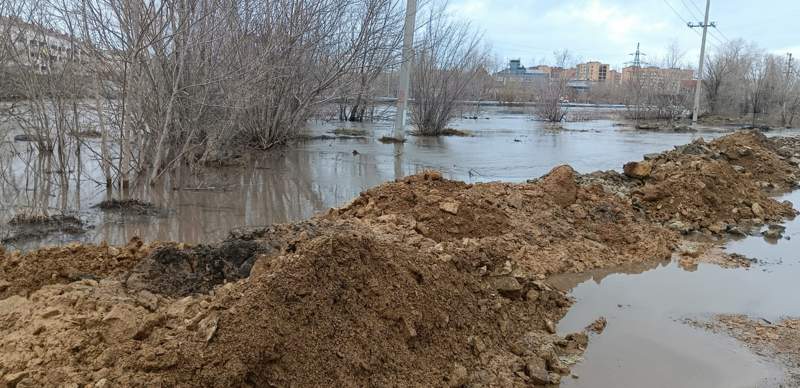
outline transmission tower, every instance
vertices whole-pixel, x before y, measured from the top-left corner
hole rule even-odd
[[[640,47],[640,43],[637,43],[636,50],[634,53],[630,53],[629,55],[634,57],[633,61],[626,63],[633,67],[638,69],[639,68],[644,64],[646,65],[646,63],[642,61],[642,57],[646,56],[647,54],[641,52]]]

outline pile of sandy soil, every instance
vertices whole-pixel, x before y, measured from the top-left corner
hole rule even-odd
[[[413,231],[438,243],[438,250],[447,255],[465,257],[486,266],[489,271],[502,266],[511,258],[516,263],[518,272],[530,275],[549,275],[557,273],[574,272],[644,261],[669,259],[676,238],[673,234],[650,223],[630,206],[629,201],[605,191],[597,184],[579,185],[574,171],[568,166],[559,166],[540,179],[523,184],[490,183],[473,185],[443,179],[437,174],[431,173],[413,176],[377,187],[364,193],[350,205],[332,213],[329,218],[353,217],[379,224],[393,224],[406,230]]]
[[[587,340],[585,335],[572,336],[566,340],[553,335],[553,322],[563,314],[570,303],[564,295],[533,279],[501,271],[491,274],[485,273],[469,259],[450,257],[440,253],[435,242],[416,233],[390,224],[374,225],[358,220],[323,221],[321,235],[296,242],[294,251],[259,263],[243,287],[235,286],[217,301],[226,309],[219,312],[217,335],[196,359],[202,363],[182,372],[181,376],[196,376],[192,383],[213,381],[215,385],[302,386],[460,386],[468,382],[479,385],[522,386],[534,379],[540,383],[557,381],[568,370],[558,357],[583,348]]]
[[[725,158],[738,172],[748,175],[762,188],[784,191],[795,188],[798,184],[798,176],[797,160],[792,160],[794,151],[800,149],[793,145],[784,144],[782,140],[773,140],[766,137],[763,133],[756,131],[743,131],[719,138],[709,143],[710,148]]]
[[[27,297],[14,295],[1,302],[0,315],[0,361],[7,379],[29,386],[48,383],[147,385],[262,386],[354,386],[385,385],[458,386],[468,383],[484,386],[522,386],[557,382],[588,343],[588,335],[581,333],[562,338],[554,334],[554,324],[571,304],[565,295],[541,282],[501,269],[488,273],[469,258],[451,257],[440,252],[435,241],[391,224],[377,225],[354,219],[319,222],[320,232],[314,237],[304,234],[292,242],[290,251],[260,257],[249,278],[217,288],[213,292],[178,299],[143,290],[137,290],[117,280],[87,280],[46,286]]]
[[[770,197],[774,189],[786,190],[796,185],[798,169],[784,154],[779,145],[759,133],[750,131],[733,133],[708,143],[700,139],[671,151],[649,156],[646,161],[626,163],[624,184],[614,181],[607,181],[610,186],[616,185],[622,191],[629,194],[635,207],[639,208],[652,220],[684,233],[702,231],[712,234],[739,233],[754,225],[780,221],[796,214],[791,203],[777,201]]]
[[[99,279],[130,270],[144,257],[149,254],[151,247],[142,243],[140,239],[134,238],[124,247],[112,247],[105,245],[83,245],[75,243],[61,247],[45,248],[25,253],[14,251],[8,252],[0,246],[0,298],[4,298],[14,294],[27,295],[45,285],[71,282],[82,279]]]

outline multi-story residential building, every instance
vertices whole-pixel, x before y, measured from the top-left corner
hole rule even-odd
[[[693,79],[694,74],[693,70],[671,68],[665,69],[654,66],[642,67],[629,66],[623,69],[621,78],[622,82],[641,82],[643,86],[657,88],[666,93],[680,93],[682,82]]]
[[[576,65],[576,79],[595,82],[603,82],[607,80],[610,69],[610,65],[601,63],[596,61],[592,61],[589,62]]]
[[[0,66],[6,69],[25,67],[31,68],[38,73],[45,73],[59,69],[66,63],[84,63],[85,55],[79,47],[77,41],[69,36],[55,30],[42,27],[14,18],[0,16],[0,31],[4,32],[3,36],[8,37],[6,41],[0,43],[3,47],[5,55]]]
[[[560,75],[560,79],[562,79],[571,80],[576,79],[577,73],[577,72],[576,68],[567,68],[569,69],[565,69],[561,70]]]
[[[615,84],[619,84],[621,81],[622,75],[619,71],[615,70],[609,70],[607,78],[607,82],[610,82]]]

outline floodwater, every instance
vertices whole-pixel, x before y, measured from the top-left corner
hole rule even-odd
[[[662,151],[702,136],[707,139],[719,136],[721,132],[685,133],[657,133],[636,131],[615,126],[611,120],[600,120],[565,123],[562,130],[556,130],[520,111],[512,112],[495,106],[486,110],[480,119],[459,119],[452,127],[470,132],[472,137],[410,137],[404,146],[382,144],[377,139],[391,132],[391,122],[364,123],[312,122],[308,131],[309,136],[329,135],[336,128],[355,128],[365,131],[364,137],[308,140],[268,152],[247,166],[204,170],[200,175],[185,173],[165,179],[163,184],[142,189],[139,197],[171,211],[167,217],[133,217],[101,212],[91,207],[107,198],[99,169],[90,152],[84,152],[85,166],[79,190],[72,189],[67,200],[72,210],[95,227],[84,235],[76,237],[60,235],[17,247],[29,248],[43,244],[59,244],[76,239],[89,242],[107,241],[112,244],[123,244],[135,235],[147,240],[172,240],[193,243],[214,241],[224,238],[231,229],[302,220],[322,211],[345,204],[370,187],[427,169],[439,169],[446,177],[470,182],[495,181],[520,182],[543,175],[556,165],[569,164],[580,172],[615,169],[620,170],[624,162],[641,159],[643,154]],[[0,221],[6,220],[30,201],[31,189],[25,185],[32,174],[29,165],[17,159],[6,163],[6,172],[14,176],[19,188],[15,190],[1,190],[2,209]],[[13,143],[16,149],[26,156],[25,143]],[[52,194],[54,204],[58,195]]]
[[[684,324],[683,319],[709,320],[715,314],[742,314],[775,322],[782,317],[800,317],[800,305],[795,298],[800,292],[800,218],[785,223],[788,238],[774,243],[755,236],[727,243],[726,250],[758,259],[759,263],[748,269],[725,269],[709,264],[700,264],[695,271],[682,270],[674,261],[645,267],[561,277],[555,280],[560,287],[570,289],[577,302],[558,325],[559,333],[578,331],[600,316],[607,318],[608,326],[602,334],[593,336],[583,362],[572,368],[578,379],[566,378],[561,387],[631,387],[636,386],[659,387],[765,387],[780,386],[783,374],[779,367],[755,355],[731,338]],[[800,205],[800,190],[780,198]]]

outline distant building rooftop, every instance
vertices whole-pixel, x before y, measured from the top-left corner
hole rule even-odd
[[[509,60],[509,64],[507,68],[496,73],[495,76],[499,81],[504,81],[513,79],[525,82],[531,82],[540,79],[547,79],[551,76],[548,72],[541,70],[533,69],[528,69],[522,65],[519,59]]]

